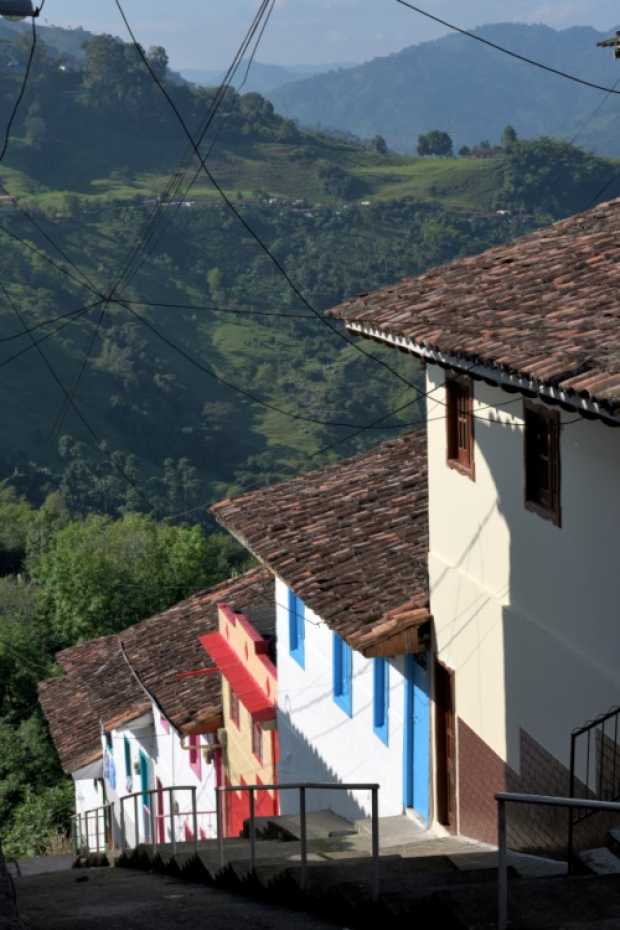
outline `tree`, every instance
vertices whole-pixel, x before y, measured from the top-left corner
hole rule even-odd
[[[453,153],[453,143],[451,138],[448,133],[438,130],[434,130],[428,133],[420,135],[418,139],[417,151],[420,156],[436,156],[451,157]]]
[[[516,143],[518,139],[517,133],[516,132],[512,125],[509,124],[504,128],[501,139],[501,144],[504,149],[508,149]]]
[[[470,157],[472,153],[470,147],[466,145],[463,145],[459,150],[459,156],[463,158]]]
[[[388,153],[388,148],[387,143],[384,137],[380,135],[376,135],[372,141],[372,148],[379,154],[384,155]]]
[[[41,605],[54,634],[63,645],[118,631],[164,609],[199,589],[222,579],[210,564],[209,551],[204,533],[199,526],[183,527],[160,524],[145,515],[129,514],[118,520],[93,514],[80,521],[74,521],[56,533],[48,550],[31,563],[32,576],[41,587]]]
[[[148,49],[147,58],[150,65],[160,80],[163,80],[167,75],[169,63],[168,55],[165,48],[161,46],[154,46]]]

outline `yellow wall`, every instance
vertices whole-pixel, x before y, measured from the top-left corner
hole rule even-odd
[[[276,776],[273,753],[273,732],[276,720],[262,722],[262,765],[252,751],[252,716],[239,698],[239,726],[233,722],[230,715],[230,697],[231,689],[226,677],[222,675],[224,723],[227,734],[227,746],[224,755],[224,773],[232,785],[241,784],[241,779],[248,784],[257,784],[257,776],[263,784],[274,784]],[[268,698],[275,703],[277,695],[277,678],[273,666],[256,653],[256,645],[263,642],[246,620],[228,610],[219,609],[219,631]]]

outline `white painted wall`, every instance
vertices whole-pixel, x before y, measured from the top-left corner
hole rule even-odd
[[[200,737],[201,768],[200,777],[190,764],[189,752],[183,749],[181,735],[163,719],[157,707],[153,704],[150,712],[136,721],[132,721],[111,731],[112,749],[108,749],[105,737],[101,738],[104,751],[104,771],[107,800],[114,803],[115,839],[120,846],[122,820],[119,798],[141,791],[139,756],[141,749],[149,760],[149,789],[156,789],[158,779],[164,789],[179,786],[196,789],[199,837],[206,838],[216,837],[215,796],[216,779],[214,766],[206,762],[203,752],[209,741],[206,735]],[[186,824],[193,831],[191,791],[176,791],[172,799],[176,816],[171,818],[170,793],[164,790],[164,810],[167,841],[172,839],[172,821],[174,820],[177,841],[184,841]],[[135,802],[131,799],[124,802],[126,839],[129,845],[151,839],[151,821],[138,798],[138,828],[136,832]],[[125,760],[125,735],[128,739],[131,755],[131,775],[127,774]],[[112,766],[115,774],[115,786],[112,777]]]
[[[446,466],[445,372],[437,366],[427,367],[428,406],[431,604],[436,626],[440,659],[456,672],[456,712],[497,753],[515,769],[520,770],[519,733],[521,726],[560,760],[567,764],[571,729],[620,702],[618,617],[620,593],[616,540],[620,523],[620,432],[595,421],[579,421],[561,429],[561,529],[524,507],[523,398],[475,381],[475,482]],[[562,421],[574,420],[576,415],[562,411]]]
[[[360,653],[353,652],[353,716],[349,717],[334,701],[332,681],[332,631],[306,606],[305,619],[305,670],[289,655],[288,588],[277,578],[276,592],[278,659],[278,724],[280,747],[279,784],[303,781],[380,783],[380,817],[403,813],[403,768],[404,658],[390,662],[389,747],[382,742],[373,730],[373,675],[372,660],[365,659]],[[359,792],[352,798],[342,791],[312,793],[308,801],[308,810],[329,809],[353,819],[368,816],[371,810],[370,792]],[[281,813],[296,812],[298,801],[296,792],[281,791]]]
[[[90,812],[98,810],[104,803],[104,795],[102,775],[103,773],[101,760],[98,761],[73,773],[75,796],[75,812],[79,819],[76,826],[78,833],[84,841],[88,835],[88,845],[95,850],[97,846],[97,829],[99,829],[101,843],[103,836],[102,821]],[[88,821],[85,819],[89,813]]]

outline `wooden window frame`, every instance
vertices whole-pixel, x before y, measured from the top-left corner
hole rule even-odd
[[[264,763],[263,740],[263,729],[259,721],[252,720],[252,752],[254,756],[261,765],[261,767]]]
[[[524,401],[524,496],[526,509],[551,522],[559,528],[562,524],[561,501],[561,431],[560,416],[558,411],[552,410],[545,406],[531,401]],[[529,461],[528,430],[528,414],[533,414],[547,422],[550,433],[550,460],[551,498],[548,506],[530,498],[530,490],[528,486]]]
[[[230,719],[238,729],[240,726],[240,704],[238,696],[231,688],[229,694],[229,705]]]
[[[447,449],[446,460],[449,467],[475,481],[475,463],[474,454],[475,444],[473,402],[474,398],[472,381],[468,378],[456,377],[446,378],[446,431]],[[465,394],[467,425],[467,447],[459,446],[459,419],[460,413],[458,407],[459,399]]]

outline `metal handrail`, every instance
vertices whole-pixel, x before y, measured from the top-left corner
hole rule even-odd
[[[255,791],[294,790],[299,791],[301,859],[301,889],[306,890],[308,874],[307,845],[307,824],[306,791],[311,790],[342,790],[346,791],[363,790],[372,791],[372,851],[373,867],[372,898],[375,902],[379,897],[380,883],[379,836],[379,807],[378,802],[379,784],[359,783],[346,784],[302,782],[291,783],[227,786],[216,786],[218,852],[220,869],[224,868],[225,863],[224,850],[224,827],[222,801],[222,794],[244,791],[249,793],[250,813],[250,856],[252,874],[256,869],[256,838]]]
[[[569,794],[573,799],[576,795],[577,781],[576,771],[577,765],[577,746],[581,737],[587,737],[585,749],[585,781],[583,785],[584,794],[602,799],[604,794],[608,794],[606,800],[613,802],[620,800],[620,785],[616,784],[619,738],[620,706],[615,706],[608,711],[595,717],[583,725],[574,729],[571,734],[569,773]],[[574,816],[572,810],[569,815],[568,831],[569,869],[574,861],[574,832],[577,824],[592,815],[596,811],[589,810],[578,816]],[[598,730],[600,737],[598,760],[598,789],[590,786],[591,757],[592,753],[591,742],[591,734]],[[606,741],[610,741],[612,748],[612,773],[607,772],[606,762],[609,754],[606,749]],[[611,791],[605,791],[606,777],[611,773]],[[614,733],[606,733],[606,723],[614,721],[609,728]],[[594,754],[595,767],[597,760]],[[593,750],[596,752],[596,742]]]
[[[508,923],[508,890],[507,867],[507,833],[506,806],[510,803],[552,807],[568,809],[572,816],[573,809],[588,809],[596,811],[620,812],[620,802],[614,801],[601,801],[584,799],[513,793],[499,793],[495,796],[498,807],[498,930],[506,930]]]

